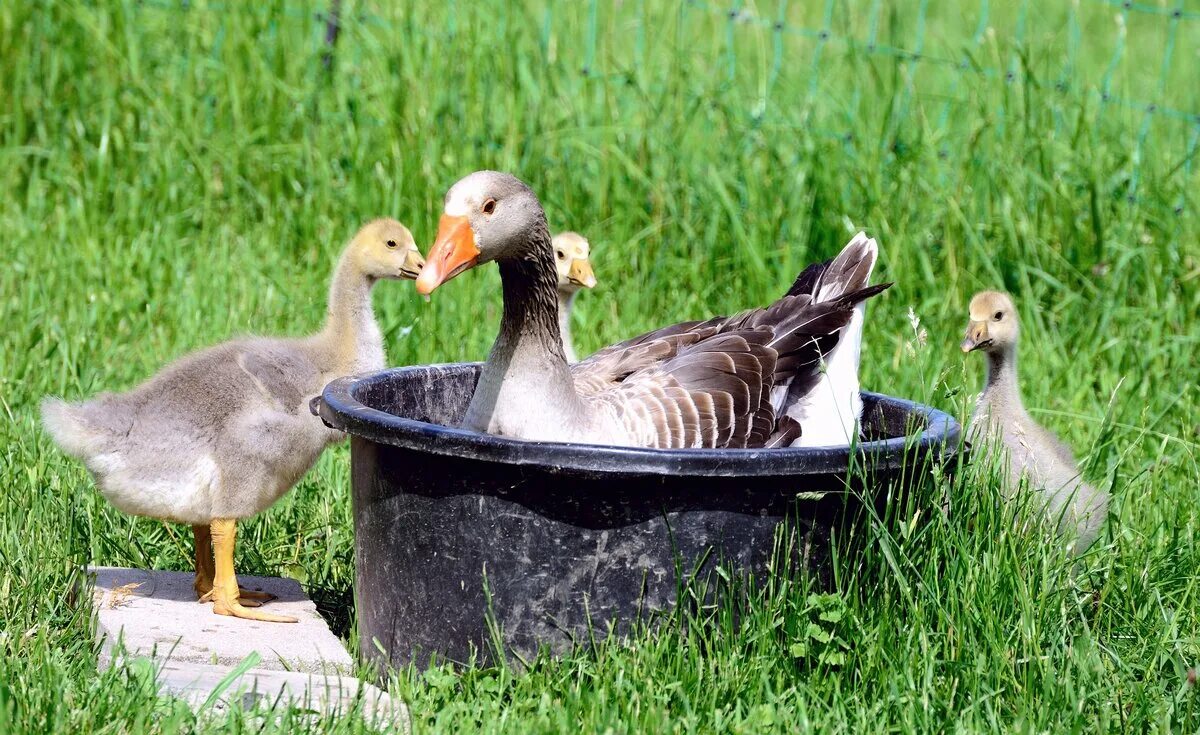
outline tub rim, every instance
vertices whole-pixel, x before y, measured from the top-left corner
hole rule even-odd
[[[397,367],[334,379],[312,403],[311,409],[327,426],[372,442],[422,452],[510,465],[533,465],[552,472],[570,472],[709,477],[769,477],[846,473],[851,465],[851,446],[796,448],[722,449],[660,449],[521,440],[409,419],[364,404],[353,395],[359,386],[391,380],[406,373],[458,370],[482,367],[481,361]],[[917,434],[860,442],[853,449],[857,464],[876,470],[897,470],[924,456],[950,460],[964,449],[960,424],[946,412],[911,400],[863,390],[861,395],[925,417],[926,427]]]

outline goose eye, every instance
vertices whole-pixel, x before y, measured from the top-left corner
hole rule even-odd
[[[999,321],[1001,320],[1003,316],[1003,312],[1001,311],[997,311],[994,315],[994,317],[993,317],[995,321]]]
[[[482,211],[486,214],[490,215],[495,211],[496,203],[494,199],[489,199],[484,202],[482,207]]]
[[[396,241],[394,240],[390,240],[386,241],[386,246],[390,249],[394,249],[398,246]]]

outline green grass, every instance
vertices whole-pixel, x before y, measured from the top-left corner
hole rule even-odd
[[[399,671],[392,686],[412,703],[418,732],[718,732],[867,731],[1190,732],[1200,728],[1197,695],[1186,674],[1200,659],[1200,479],[1196,352],[1200,347],[1200,206],[1193,122],[1119,103],[1118,98],[1200,113],[1200,22],[1133,10],[1119,34],[1108,2],[952,4],[839,3],[827,19],[832,39],[769,30],[776,2],[729,22],[722,6],[633,0],[617,3],[351,3],[333,71],[324,71],[317,4],[152,1],[11,2],[0,3],[0,314],[0,731],[351,730],[357,720],[195,718],[181,705],[156,700],[145,670],[96,674],[90,599],[72,592],[85,563],[188,569],[190,545],[181,527],[123,517],[99,498],[83,468],[59,454],[38,428],[36,404],[45,393],[75,397],[133,386],[170,358],[241,332],[300,334],[318,324],[332,259],[363,219],[396,215],[428,244],[445,189],[461,175],[484,166],[515,171],[539,191],[554,225],[590,235],[600,287],[579,300],[576,339],[588,350],[665,322],[761,304],[780,292],[804,263],[831,255],[860,226],[881,240],[881,275],[897,285],[870,308],[862,382],[966,415],[983,368],[956,350],[972,291],[1000,287],[1015,293],[1024,321],[1022,376],[1027,403],[1084,456],[1089,479],[1114,491],[1110,527],[1076,574],[1043,536],[1013,530],[1022,510],[1002,503],[986,462],[954,481],[933,480],[882,518],[859,523],[825,587],[805,575],[712,608],[686,608],[663,628],[518,670],[466,668]],[[239,569],[298,577],[352,644],[353,550],[346,447],[336,448],[274,509],[243,526]],[[495,269],[482,269],[421,302],[408,284],[381,284],[375,299],[393,365],[481,358],[494,335],[500,306]],[[824,28],[826,10],[816,3],[782,5],[790,27]],[[892,47],[922,51],[918,62],[882,51]],[[906,315],[911,306],[928,338],[917,339]]]

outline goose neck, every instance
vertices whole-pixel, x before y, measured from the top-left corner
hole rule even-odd
[[[553,363],[567,364],[560,333],[558,288],[550,237],[545,225],[541,224],[529,233],[530,242],[520,255],[499,262],[503,294],[503,314],[501,326],[501,339],[518,351],[532,349],[544,352]]]
[[[571,341],[570,315],[574,300],[578,292],[565,290],[560,288],[557,292],[558,300],[558,326],[564,349],[564,353],[569,361],[575,361],[574,355],[569,354]]]
[[[543,223],[530,234],[529,247],[518,256],[498,262],[503,286],[504,309],[500,331],[484,366],[464,424],[467,428],[529,438],[549,436],[562,439],[577,429],[584,411],[564,351],[558,323],[557,279],[549,235]]]
[[[1023,411],[1018,381],[1015,348],[1009,348],[1001,351],[987,353],[987,368],[985,387],[980,401],[995,409],[1014,411]]]

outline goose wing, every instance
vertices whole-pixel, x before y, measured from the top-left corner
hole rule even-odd
[[[677,355],[680,349],[716,334],[725,318],[718,317],[707,321],[690,321],[667,326],[601,349],[571,367],[577,389],[582,396],[594,394],[612,387],[637,371],[654,366]]]
[[[595,406],[613,418],[628,443],[658,448],[709,448],[759,446],[764,442],[775,422],[769,401],[771,380],[777,356],[766,344],[771,336],[768,330],[749,328],[712,333],[687,339],[651,341],[657,351],[670,348],[674,353],[643,365],[587,396]],[[645,348],[638,346],[632,349],[639,355]]]
[[[775,446],[801,429],[795,420],[777,426],[776,417],[791,384],[814,385],[820,378],[822,357],[837,344],[838,334],[850,320],[856,300],[877,293],[883,286],[816,303],[810,294],[788,295],[766,308],[700,322],[685,322],[650,332],[601,350],[572,368],[579,394],[616,422],[612,442],[660,448],[729,448]]]
[[[307,356],[295,350],[287,349],[264,341],[242,345],[236,354],[235,363],[244,377],[248,378],[262,399],[272,406],[287,413],[307,413],[307,397],[304,392],[321,383],[320,372]]]

